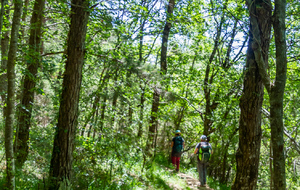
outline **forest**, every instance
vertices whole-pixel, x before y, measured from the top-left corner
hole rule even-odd
[[[244,190],[300,190],[300,184],[300,115],[300,0],[47,0],[1,0],[0,30],[1,40],[0,93],[0,190],[83,190],[170,189],[183,190],[187,189]],[[213,150],[207,171],[207,188],[199,188],[187,180],[192,179],[198,184],[197,160],[193,152],[202,135],[206,135]],[[172,141],[176,130],[180,130],[185,144],[180,160],[180,172],[176,173],[171,162]]]

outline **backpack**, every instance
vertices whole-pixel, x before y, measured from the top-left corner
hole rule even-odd
[[[199,156],[199,160],[203,162],[208,162],[210,158],[210,147],[208,143],[206,142],[204,143],[200,143]]]
[[[178,136],[176,138],[175,136],[173,149],[174,153],[180,153],[182,151],[183,147],[183,141],[182,137]]]

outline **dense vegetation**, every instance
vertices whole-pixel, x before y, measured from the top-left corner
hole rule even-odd
[[[172,189],[177,184],[182,190],[189,187],[167,169],[173,167],[170,163],[170,143],[176,130],[180,129],[185,140],[185,149],[181,159],[181,171],[197,178],[196,162],[192,154],[202,134],[207,135],[214,150],[208,170],[210,187],[216,189],[300,189],[299,173],[300,165],[299,117],[300,107],[299,91],[300,87],[300,5],[298,0],[250,1],[221,0],[213,1],[191,0],[114,0],[108,1],[74,0],[70,1],[18,0],[1,0],[0,30],[1,34],[1,67],[0,74],[1,116],[0,186],[10,189]]]

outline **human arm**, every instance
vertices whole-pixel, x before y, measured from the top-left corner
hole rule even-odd
[[[211,156],[213,154],[213,150],[211,144],[209,142],[209,146],[211,151]]]
[[[199,151],[201,145],[202,144],[198,143],[195,148],[194,153],[195,154],[197,154]]]
[[[194,152],[194,154],[198,154],[197,153],[199,149],[197,147]]]

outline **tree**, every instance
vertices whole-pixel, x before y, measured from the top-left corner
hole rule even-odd
[[[172,26],[171,21],[173,19],[171,19],[175,5],[175,0],[170,0],[168,5],[166,21],[163,32],[161,48],[161,52],[160,59],[161,57],[160,63],[161,71],[160,71],[162,76],[165,76],[167,72],[167,56],[168,42],[170,30]],[[155,136],[157,129],[157,122],[158,114],[161,89],[157,87],[154,88],[153,96],[153,100],[152,104],[150,121],[149,126],[147,146],[147,151],[151,151],[151,149],[155,148]]]
[[[44,0],[36,0],[34,4],[34,8],[33,13],[31,20],[30,33],[29,43],[29,47],[27,55],[27,69],[25,74],[24,85],[22,91],[22,98],[19,113],[18,126],[15,138],[16,165],[20,169],[24,163],[27,159],[29,146],[28,147],[29,135],[29,130],[31,123],[32,108],[34,101],[34,94],[36,91],[35,87],[37,80],[37,72],[40,65],[41,57],[40,55],[41,49],[42,27],[43,13],[45,2]]]
[[[7,188],[10,189],[15,189],[15,166],[13,146],[13,136],[14,126],[15,94],[15,69],[17,46],[21,16],[23,1],[21,0],[16,0],[15,3],[13,18],[10,43],[8,55],[7,66],[7,80],[8,84],[7,89],[7,97],[6,101],[7,107],[6,113],[5,128],[5,148],[6,158]]]
[[[263,80],[259,73],[259,70],[255,52],[259,46],[259,52],[261,55],[261,60],[264,65],[267,65],[268,59],[268,53],[270,40],[271,22],[271,15],[272,7],[270,1],[263,1],[247,0],[247,4],[250,16],[250,37],[248,46],[243,93],[240,99],[240,109],[241,111],[239,125],[239,146],[236,154],[237,168],[236,177],[232,189],[255,189],[257,182],[260,153],[261,137],[262,134],[261,129],[261,111],[263,100],[264,91],[263,90]]]
[[[259,41],[256,41],[254,52],[256,62],[258,63],[260,74],[264,83],[264,85],[269,95],[270,111],[271,140],[273,151],[273,162],[274,174],[273,172],[274,188],[281,190],[286,190],[285,162],[284,147],[284,141],[283,137],[284,133],[283,116],[283,102],[284,92],[286,81],[287,64],[285,31],[286,5],[286,0],[275,0],[275,8],[273,18],[273,23],[275,40],[276,52],[276,74],[274,82],[272,84],[269,74],[267,73],[267,69],[268,65],[265,65],[261,52],[259,44]],[[254,29],[258,25],[254,22],[252,22]],[[255,33],[259,34],[259,31],[255,31]]]
[[[49,177],[50,179],[49,190],[66,189],[70,189],[73,152],[74,148],[74,141],[76,130],[76,126],[78,114],[78,106],[81,82],[82,78],[82,69],[84,61],[85,42],[89,12],[89,0],[72,0],[71,9],[71,20],[68,40],[67,43],[67,57],[63,82],[63,86],[60,104],[58,120],[54,141],[53,150],[50,167],[50,173]]]
[[[2,74],[0,74],[0,93],[2,101],[2,102],[6,102],[6,97],[5,93],[7,92],[7,74],[4,72],[7,68],[7,59],[9,43],[9,29],[8,31],[9,23],[9,14],[10,10],[8,6],[8,0],[2,0],[1,3],[1,18],[0,23],[1,31],[0,29],[1,35],[1,69],[0,71],[4,73]],[[3,112],[4,120],[6,115],[5,111],[5,107],[3,104]],[[6,29],[4,33],[3,29],[3,25]]]

